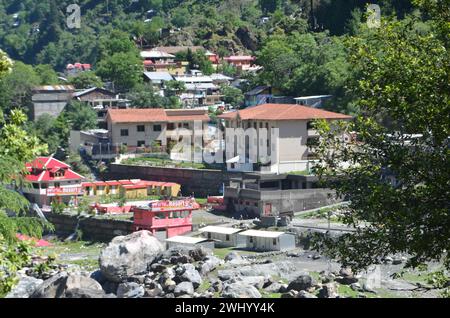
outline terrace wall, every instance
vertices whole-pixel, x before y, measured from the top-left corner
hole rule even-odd
[[[68,236],[75,232],[76,227],[79,221],[79,229],[82,231],[82,240],[90,240],[94,241],[107,242],[111,241],[114,237],[122,235],[127,235],[133,232],[133,222],[125,220],[118,220],[94,218],[95,217],[77,219],[79,218],[75,216],[61,214],[45,213],[47,220],[55,226],[55,234],[63,236]]]
[[[197,197],[203,197],[220,195],[224,184],[227,185],[230,178],[242,176],[239,172],[234,173],[218,170],[196,169],[168,168],[130,165],[116,164],[110,164],[109,179],[113,180],[124,179],[140,179],[164,182],[174,182],[182,185],[181,191],[184,196],[189,196],[193,194]]]

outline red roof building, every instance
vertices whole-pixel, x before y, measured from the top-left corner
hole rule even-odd
[[[26,187],[22,190],[25,195],[31,202],[36,203],[41,206],[49,205],[54,201],[77,204],[77,197],[82,195],[82,190],[81,183],[84,177],[70,169],[69,165],[52,157],[38,157],[34,160],[26,164],[26,168],[28,173],[25,177],[27,181],[31,183],[31,187]]]
[[[229,171],[254,171],[255,166],[262,171],[273,173],[288,173],[309,170],[317,159],[315,146],[319,140],[319,136],[312,124],[315,119],[336,120],[352,120],[351,116],[310,107],[293,104],[264,104],[250,107],[245,109],[221,114],[218,118],[223,120],[226,128],[241,128],[245,130],[253,129],[259,139],[253,152],[246,149],[247,145],[227,146],[227,166]],[[257,162],[264,162],[264,166],[258,167]],[[257,158],[248,158],[256,154]],[[245,149],[239,152],[235,149]]]

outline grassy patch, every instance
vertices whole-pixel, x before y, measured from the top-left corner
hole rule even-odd
[[[260,290],[260,291],[262,298],[272,299],[277,298],[281,298],[282,294],[283,293],[270,293],[264,290]]]
[[[142,157],[138,158],[130,158],[123,161],[122,164],[133,165],[155,166],[160,167],[173,166],[177,168],[187,168],[202,169],[206,169],[206,166],[204,164],[200,163],[178,161],[174,161],[169,159],[156,158],[150,157]]]

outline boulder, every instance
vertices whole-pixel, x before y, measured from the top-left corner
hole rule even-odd
[[[210,272],[214,270],[220,265],[222,264],[222,260],[214,256],[211,255],[207,257],[207,258],[201,266],[200,269],[200,273],[203,275],[205,275]]]
[[[295,281],[290,282],[287,288],[288,291],[294,290],[296,291],[307,290],[312,287],[313,283],[313,280],[311,276],[306,274],[302,275],[301,275],[294,280]]]
[[[236,282],[242,282],[242,284],[249,285],[253,286],[258,289],[258,290],[263,288],[265,280],[265,277],[263,276],[240,276],[240,277],[235,278]]]
[[[102,274],[109,280],[115,282],[121,282],[131,276],[144,273],[148,270],[148,266],[152,263],[159,253],[164,250],[163,245],[148,231],[139,231],[126,236],[120,236],[113,239],[106,248],[102,249],[99,261]]]
[[[74,289],[67,290],[65,294],[65,298],[95,298],[93,299],[100,298],[109,298],[116,297],[113,295],[106,295],[104,291],[102,290],[93,289],[81,288],[72,288]]]
[[[223,284],[222,281],[218,280],[219,281],[216,281],[211,285],[214,292],[222,292],[223,288]]]
[[[202,283],[202,279],[199,273],[192,264],[184,264],[181,266],[182,270],[182,274],[177,277],[176,277],[179,281],[184,282],[190,282],[193,284],[194,288],[195,289],[199,287]]]
[[[314,298],[318,298],[318,297],[306,291],[303,290],[299,292],[296,296],[296,298],[308,298],[312,299]]]
[[[236,252],[234,251],[233,251],[229,253],[225,256],[225,261],[228,262],[232,261],[233,260],[241,260],[242,258],[242,256]]]
[[[116,293],[118,298],[141,298],[144,296],[145,292],[144,287],[134,282],[129,282],[127,283],[123,283],[119,284],[118,288]]]
[[[192,295],[194,292],[194,287],[192,283],[187,281],[183,282],[182,282],[175,287],[174,291],[174,295],[177,297],[179,297],[185,295]]]
[[[297,298],[297,297],[299,293],[298,291],[294,290],[290,290],[290,291],[281,295],[281,298]]]
[[[179,264],[191,263],[195,261],[204,261],[207,257],[212,252],[200,246],[194,247],[189,247],[177,246],[169,249],[159,254],[154,263],[158,263],[167,265],[170,264],[176,265]]]
[[[260,293],[255,287],[250,285],[246,285],[240,282],[235,282],[237,283],[227,284],[224,288],[222,294],[223,299],[224,298],[261,298],[261,294]]]
[[[62,272],[46,280],[39,286],[36,289],[30,297],[31,298],[60,298],[64,297],[66,281],[67,281],[68,275],[66,272]]]
[[[282,288],[282,284],[275,282],[268,286],[269,287],[264,288],[267,292],[272,293],[279,293],[281,288]]]
[[[66,288],[65,286],[66,291],[73,289],[82,289],[99,291],[103,291],[103,289],[99,282],[87,276],[76,274],[69,274],[66,281]]]
[[[328,284],[324,284],[320,290],[319,293],[318,297],[321,298],[337,298],[338,296],[337,292],[337,288],[336,284],[332,283],[326,283]]]
[[[40,285],[44,282],[43,280],[28,276],[22,276],[24,277],[20,277],[20,279],[17,285],[13,287],[13,289],[4,297],[7,298],[29,298]]]

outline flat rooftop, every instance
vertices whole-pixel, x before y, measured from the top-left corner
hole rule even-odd
[[[226,234],[228,235],[237,233],[242,231],[242,229],[238,229],[229,227],[211,226],[207,226],[198,230],[200,232],[205,232],[222,234]]]

